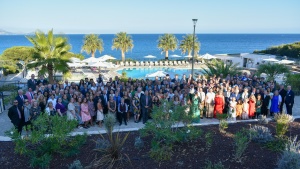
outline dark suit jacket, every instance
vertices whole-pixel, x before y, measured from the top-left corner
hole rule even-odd
[[[27,83],[28,88],[31,88],[33,92],[34,91],[36,90],[37,81],[34,79],[32,82],[32,79],[29,79]]]
[[[270,97],[268,94],[264,99],[264,96],[262,96],[262,107],[268,107],[270,99]]]
[[[143,95],[142,95],[140,100],[141,102],[141,109],[144,110],[145,110],[145,106],[151,107],[152,105],[152,100],[150,96],[148,95],[149,96]],[[146,105],[146,97],[148,97],[148,105]]]
[[[43,81],[39,80],[38,79],[37,84],[38,86],[41,82],[43,85],[47,85],[48,83],[48,82],[45,78]]]
[[[20,96],[18,94],[18,97],[17,95],[15,99],[18,100],[18,106],[19,108],[23,106],[24,102]],[[23,95],[24,100],[27,99],[28,99],[26,95]]]
[[[294,104],[294,96],[295,98],[294,93],[292,90],[289,92],[287,92],[285,99],[285,103],[288,104]]]
[[[279,94],[282,98],[282,103],[286,102],[284,101],[286,100],[284,100],[287,93],[288,92],[284,89],[282,89],[279,93]]]
[[[21,121],[22,123],[22,118],[20,120],[19,115],[17,110],[18,108],[21,114],[22,117],[22,114],[20,107],[19,109],[18,106],[13,106],[9,108],[8,112],[8,116],[13,124],[16,126],[20,125]]]

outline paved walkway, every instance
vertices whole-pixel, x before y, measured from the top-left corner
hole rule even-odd
[[[10,130],[13,126],[10,121],[7,115],[7,110],[3,112],[5,113],[0,114],[0,141],[8,141],[12,140],[10,138],[5,136],[5,131]],[[131,119],[126,127],[124,124],[120,126],[118,125],[115,126],[115,131],[135,131],[143,127],[144,126],[141,122],[139,123],[134,123],[133,119]],[[98,126],[94,126],[87,129],[77,129],[71,134],[75,135],[78,134],[82,134],[85,132],[88,134],[96,134],[103,133],[105,132],[104,127],[100,128]],[[295,103],[293,109],[293,114],[295,118],[300,118],[300,96],[296,96],[295,99]],[[193,124],[196,125],[206,125],[219,124],[219,121],[216,119],[207,119],[205,118],[200,120],[202,121],[198,124]],[[239,121],[239,120],[236,122],[247,122],[258,121],[256,120],[243,120]]]

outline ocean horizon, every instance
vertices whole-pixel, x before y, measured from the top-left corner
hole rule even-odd
[[[199,38],[201,44],[200,53],[201,55],[206,53],[213,54],[224,54],[247,53],[251,53],[255,50],[262,50],[272,46],[275,46],[283,44],[292,43],[300,41],[300,34],[256,34],[248,33],[250,34],[231,33],[223,34],[215,33],[213,34],[197,34],[198,40]],[[158,58],[150,60],[156,60],[162,59],[166,56],[157,47],[158,37],[164,34],[128,34],[131,35],[134,43],[134,48],[126,53],[126,58],[131,58],[137,60],[145,60],[143,57],[147,55],[153,55]],[[0,54],[2,54],[5,49],[15,46],[32,46],[32,44],[27,40],[25,36],[33,36],[31,35],[0,35]],[[95,55],[97,57],[104,55],[110,55],[118,59],[121,59],[121,52],[117,50],[112,50],[111,48],[113,39],[116,34],[100,34],[99,38],[102,38],[104,45],[104,50],[101,54],[97,51]],[[83,39],[86,34],[61,34],[68,38],[70,43],[72,47],[71,52],[77,53],[81,53],[81,47],[83,44]],[[169,56],[174,54],[184,56],[188,53],[183,54],[178,49],[173,52],[169,50]],[[186,34],[174,34],[180,43],[180,42]],[[82,53],[86,58],[91,56],[85,53]]]

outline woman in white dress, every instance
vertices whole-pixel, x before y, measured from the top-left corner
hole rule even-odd
[[[229,113],[228,113],[233,121],[236,121],[236,104],[237,106],[236,98],[234,97],[230,99],[229,108]]]
[[[205,101],[206,111],[206,118],[212,118],[213,116],[214,109],[214,105],[215,93],[214,93],[212,88],[209,88],[209,92],[206,95]]]
[[[102,127],[102,122],[104,118],[103,109],[100,97],[98,100],[97,107],[97,120],[99,123],[99,127]]]
[[[71,98],[71,99],[68,105],[67,116],[68,120],[76,120],[75,110],[74,99],[75,98]]]

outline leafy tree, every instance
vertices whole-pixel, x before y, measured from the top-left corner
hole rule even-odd
[[[212,60],[211,62],[209,61],[205,61],[205,63],[207,67],[207,69],[203,69],[201,72],[205,75],[210,76],[217,75],[215,76],[220,76],[221,74],[225,75],[230,74],[230,75],[234,75],[240,71],[238,67],[238,63],[234,64],[231,62],[225,64],[224,61],[220,60]]]
[[[267,50],[254,51],[254,53],[261,53],[277,55],[282,56],[286,56],[294,58],[300,58],[300,42],[294,42],[296,43],[289,44],[285,44],[277,46],[275,46],[265,49]]]
[[[159,37],[158,42],[158,47],[161,51],[162,49],[162,53],[165,52],[165,59],[168,60],[168,54],[169,50],[173,51],[177,49],[177,45],[178,41],[176,37],[172,34],[164,34],[164,35]]]
[[[114,40],[113,38],[113,43],[112,47],[113,51],[114,49],[121,50],[122,60],[124,63],[125,59],[125,53],[128,52],[129,49],[132,50],[134,46],[133,43],[133,41],[130,35],[129,34],[128,36],[126,32],[120,32],[116,34]]]
[[[50,83],[53,83],[54,78],[53,80],[54,74],[56,72],[61,72],[64,74],[68,72],[69,72],[70,68],[69,68],[67,63],[70,62],[69,59],[71,55],[68,55],[69,51],[70,51],[71,47],[68,43],[68,42],[67,38],[60,36],[54,36],[53,34],[53,30],[50,30],[47,35],[40,31],[35,32],[35,36],[26,37],[34,46],[34,48],[36,55],[34,55],[35,62],[33,63],[28,64],[28,68],[42,67],[41,68],[39,74],[42,75],[48,74],[48,79]]]
[[[93,34],[89,34],[91,35],[86,35],[84,39],[84,46],[83,44],[81,51],[83,52],[84,50],[87,54],[91,54],[92,57],[95,57],[95,54],[98,49],[100,53],[104,50],[103,47],[103,41],[102,39],[97,36],[99,35]]]
[[[300,74],[287,74],[285,81],[286,86],[287,85],[291,85],[294,92],[296,92],[296,94],[300,94],[300,84],[299,86],[300,82]]]
[[[35,51],[33,47],[21,46],[15,46],[10,48],[9,48],[4,51],[2,55],[3,59],[5,59],[13,61],[15,63],[19,61],[25,61],[23,62],[27,63],[32,60],[33,60],[33,56],[35,55]]]
[[[193,35],[189,34],[185,36],[183,36],[184,39],[180,42],[180,46],[179,47],[183,54],[185,54],[187,52],[190,57],[193,49]],[[200,49],[200,42],[198,40],[197,36],[195,36],[195,44],[194,49],[195,47],[195,53],[198,53]]]
[[[275,64],[267,63],[266,64],[262,64],[258,66],[258,71],[257,69],[258,74],[265,73],[267,76],[267,80],[273,80],[280,74],[284,73],[288,73],[289,71],[288,67],[282,64],[278,64],[274,63]]]

